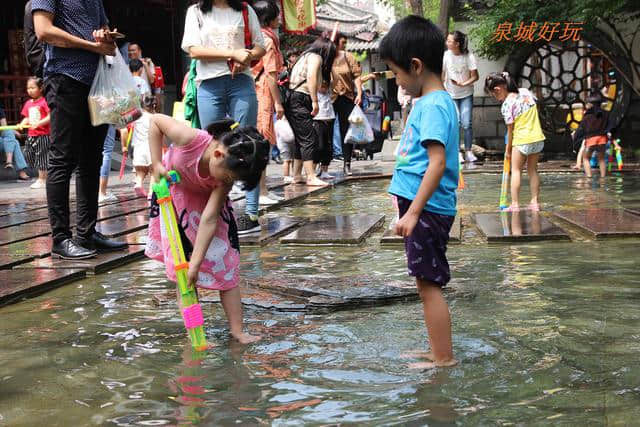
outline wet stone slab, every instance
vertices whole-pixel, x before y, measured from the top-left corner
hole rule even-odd
[[[141,212],[139,213],[131,214],[124,216],[117,217],[97,222],[96,230],[108,237],[117,237],[147,228],[149,220],[149,216],[147,212]]]
[[[80,269],[92,274],[98,274],[106,272],[120,266],[125,265],[138,260],[144,257],[144,251],[145,247],[142,245],[132,245],[125,250],[99,254],[93,258],[81,260],[68,260],[56,259],[49,257],[37,259],[29,263],[18,265],[14,270],[51,269]]]
[[[305,244],[360,244],[372,232],[384,224],[385,216],[381,214],[357,214],[355,215],[340,215],[323,217],[314,220],[295,231],[282,238],[280,243]]]
[[[379,242],[383,245],[403,245],[404,239],[401,237],[394,234],[392,229],[388,228],[384,233]],[[456,216],[453,224],[449,234],[449,244],[456,244],[461,243],[461,221],[459,216]]]
[[[33,296],[57,287],[82,279],[86,276],[86,271],[81,269],[25,269],[23,270],[15,269],[13,270],[0,270],[0,306],[12,303],[24,297]]]
[[[640,207],[636,208],[636,207],[632,208],[625,208],[626,211],[635,215],[636,215],[640,216]]]
[[[593,236],[597,238],[620,237],[640,237],[640,218],[636,215],[622,209],[593,208],[591,209],[564,211],[554,212],[555,216],[576,226]]]
[[[415,300],[418,296],[415,284],[409,281],[391,281],[380,278],[360,277],[336,278],[329,279],[325,278],[319,278],[315,280],[301,280],[297,277],[265,278],[252,282],[250,285],[280,294],[304,299],[307,306],[306,311],[314,311],[335,310],[374,305],[381,305],[403,301]]]
[[[291,217],[268,217],[270,218],[261,219],[261,232],[240,236],[239,241],[241,246],[263,246],[276,239],[280,236],[289,232],[304,223],[305,220]]]
[[[307,311],[307,307],[306,300],[301,297],[283,295],[266,290],[247,285],[243,282],[240,287],[242,298],[242,304],[248,307],[281,312],[296,312]],[[162,306],[175,305],[177,309],[176,298],[176,293],[174,289],[154,295],[153,302],[158,306]],[[198,291],[199,300],[201,304],[215,304],[220,303],[219,291],[200,289]]]
[[[9,227],[0,229],[0,246],[12,243],[26,240],[50,234],[51,229],[48,222],[39,222],[35,223],[31,223]]]
[[[0,269],[9,269],[15,266],[29,262],[37,258],[41,258],[49,255],[51,250],[52,240],[48,235],[41,237],[14,243],[8,245],[0,246]]]
[[[544,216],[539,212],[533,212],[529,210],[523,210],[519,212],[483,213],[474,214],[474,219],[481,233],[486,237],[489,242],[516,242],[531,241],[554,240],[569,240],[569,236],[563,229],[552,223]]]

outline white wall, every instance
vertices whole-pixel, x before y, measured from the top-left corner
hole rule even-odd
[[[479,76],[479,80],[474,85],[474,97],[481,96],[487,96],[484,90],[484,81],[487,75],[492,72],[499,72],[503,71],[507,60],[507,56],[505,56],[496,61],[489,60],[476,55],[474,47],[474,42],[471,38],[469,41],[470,51],[475,55],[477,62]],[[466,34],[468,34],[473,26],[472,22],[455,22],[455,29],[461,31]]]

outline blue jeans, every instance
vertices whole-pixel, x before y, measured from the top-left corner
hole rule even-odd
[[[116,130],[114,126],[110,125],[108,129],[104,144],[102,156],[102,165],[100,171],[100,178],[108,178],[111,166],[112,153],[114,148],[115,142],[115,134]]]
[[[27,168],[27,164],[24,157],[20,147],[19,143],[16,138],[13,130],[5,130],[0,132],[0,139],[2,143],[4,152],[7,153],[13,153],[13,162],[17,171],[23,170]]]
[[[335,120],[334,122],[333,137],[333,155],[334,157],[343,155],[342,154],[342,147],[339,120]]]
[[[468,95],[470,96],[464,98],[458,99],[454,99],[459,113],[460,123],[462,126],[464,134],[464,142],[465,150],[467,151],[471,150],[473,137],[472,126],[473,95]]]
[[[255,88],[255,84],[252,78],[245,74],[239,74],[232,79],[230,75],[223,76],[203,81],[197,91],[197,97],[198,109],[201,125],[204,129],[212,122],[230,117],[244,126],[256,126],[258,105]],[[258,216],[259,207],[260,185],[254,189],[245,193],[245,212],[249,215]]]

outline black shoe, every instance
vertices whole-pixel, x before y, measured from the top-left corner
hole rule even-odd
[[[52,257],[55,258],[65,259],[69,260],[84,259],[95,257],[98,253],[94,250],[88,249],[76,243],[72,239],[68,238],[57,244],[54,244],[52,250]]]
[[[243,235],[261,231],[261,227],[258,221],[253,219],[249,215],[245,214],[237,218],[238,235]]]
[[[104,252],[108,252],[121,250],[126,248],[128,244],[124,242],[120,242],[109,239],[102,234],[96,231],[92,236],[88,238],[80,237],[77,238],[77,242],[81,245],[89,249],[93,249],[100,253]]]

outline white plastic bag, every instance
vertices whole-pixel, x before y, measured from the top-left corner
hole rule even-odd
[[[295,138],[293,131],[286,117],[283,117],[275,122],[274,126],[276,137],[277,142],[280,142],[285,144],[289,144],[294,142]]]
[[[89,111],[92,125],[111,124],[121,128],[138,119],[142,114],[140,96],[131,73],[117,48],[115,56],[102,56],[99,61],[98,68],[91,87],[88,99]]]
[[[355,105],[348,119],[350,125],[345,138],[345,143],[358,144],[367,144],[374,141],[374,136],[372,128],[361,108],[357,105]]]

